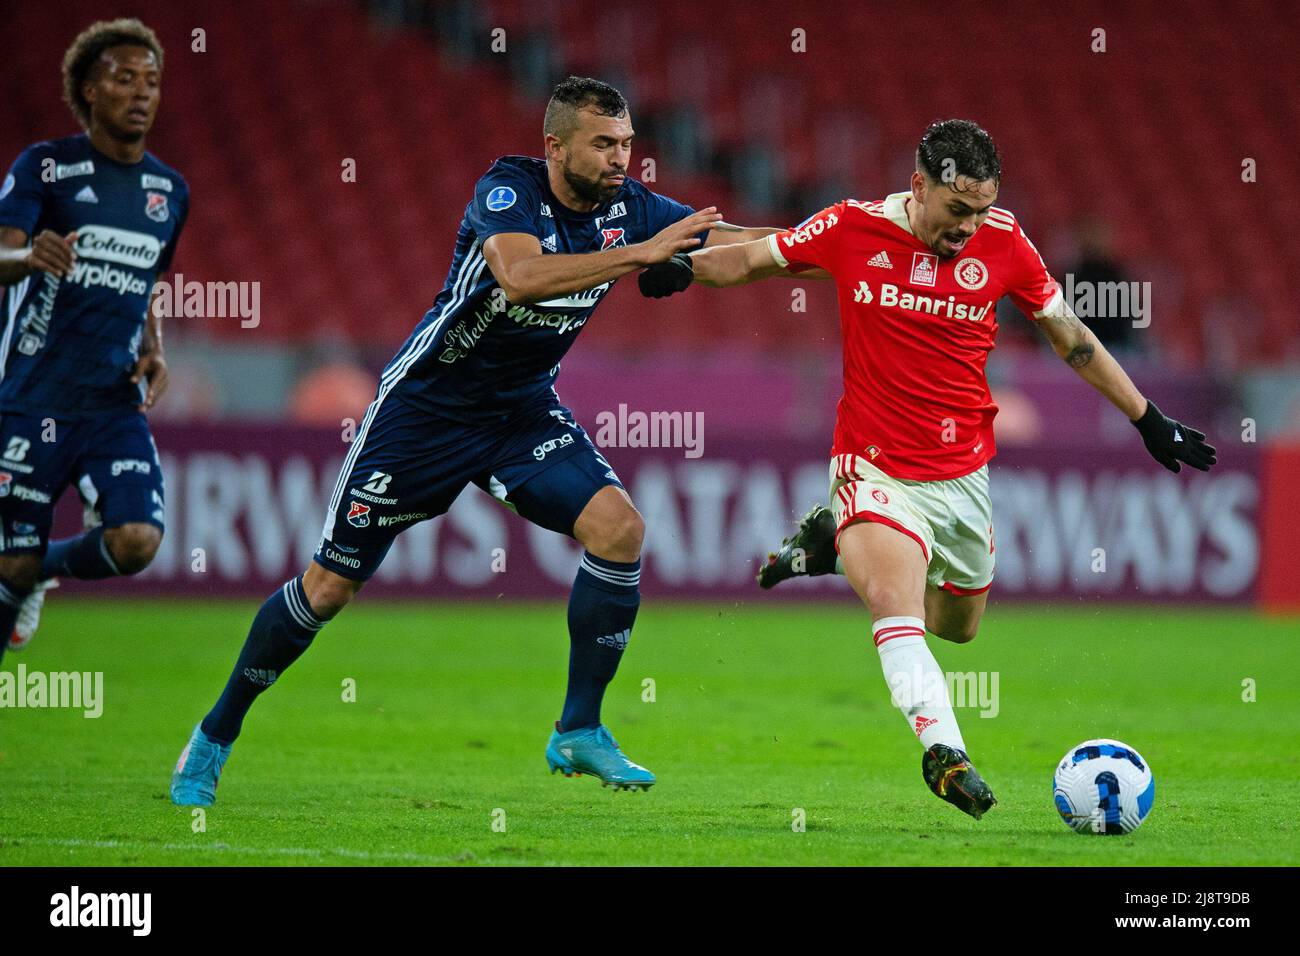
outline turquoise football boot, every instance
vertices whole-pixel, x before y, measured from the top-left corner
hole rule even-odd
[[[560,770],[566,776],[589,774],[600,778],[603,786],[612,786],[617,790],[641,791],[649,789],[656,781],[654,774],[625,756],[610,733],[603,725],[562,733],[558,722],[546,749],[546,757],[552,773]]]
[[[172,802],[182,806],[209,806],[214,803],[219,777],[231,750],[231,745],[222,745],[208,737],[201,729],[201,725],[196,725],[190,739],[181,754],[171,778],[170,791]]]

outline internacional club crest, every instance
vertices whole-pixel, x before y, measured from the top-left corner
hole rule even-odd
[[[982,262],[975,258],[966,258],[959,261],[954,268],[954,278],[961,287],[969,291],[975,291],[983,288],[988,279],[988,271]]]

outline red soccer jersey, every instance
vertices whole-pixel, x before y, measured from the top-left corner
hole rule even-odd
[[[1011,213],[995,207],[955,259],[942,260],[912,234],[904,209],[909,193],[896,193],[879,202],[843,201],[822,211],[799,226],[766,238],[776,261],[784,267],[821,267],[831,274],[837,285],[843,343],[843,394],[839,402],[832,455],[851,453],[864,457],[893,478],[935,480],[961,477],[978,469],[996,454],[992,424],[997,411],[987,384],[985,365],[996,336],[995,304],[1005,294],[1035,320],[1060,307],[1062,291]]]

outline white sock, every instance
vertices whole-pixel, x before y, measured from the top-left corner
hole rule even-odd
[[[965,751],[965,745],[950,702],[945,676],[926,643],[924,622],[919,618],[899,616],[878,619],[873,624],[873,638],[879,653],[883,672],[895,702],[925,749],[937,742]]]

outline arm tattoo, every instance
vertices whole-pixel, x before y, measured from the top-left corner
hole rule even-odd
[[[1067,309],[1065,313],[1054,320],[1056,326],[1061,330],[1074,332],[1081,328],[1082,324],[1072,310]]]
[[[1041,328],[1055,346],[1063,338],[1077,340],[1082,337],[1082,342],[1072,347],[1063,358],[1069,365],[1077,370],[1084,368],[1091,362],[1096,348],[1089,342],[1086,327],[1066,304],[1062,313],[1051,317]]]
[[[1089,364],[1093,357],[1095,351],[1093,345],[1084,343],[1075,347],[1064,357],[1067,363],[1076,369],[1080,369]]]

